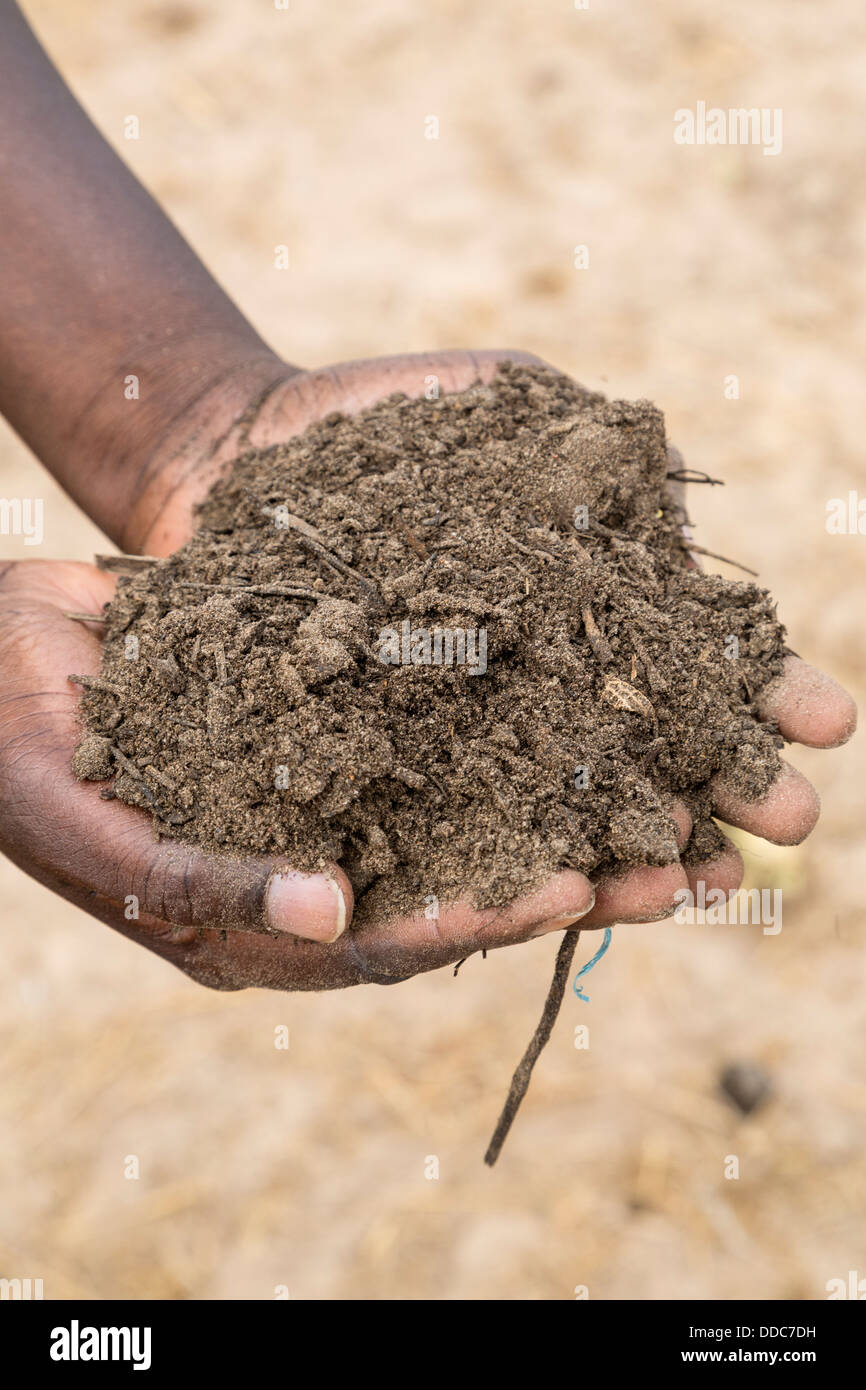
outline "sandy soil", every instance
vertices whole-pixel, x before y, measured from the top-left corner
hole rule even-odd
[[[584,1285],[592,1298],[824,1298],[826,1281],[866,1267],[866,1126],[863,739],[828,755],[795,750],[792,761],[816,780],[827,810],[806,847],[777,851],[744,837],[751,884],[784,888],[784,927],[621,926],[582,1003],[570,998],[499,1168],[482,1167],[483,1147],[545,991],[555,941],[542,941],[399,986],[323,997],[208,993],[1,863],[0,1275],[44,1278],[46,1297],[272,1298],[281,1285],[295,1298],[570,1299]],[[201,0],[119,6],[104,0],[32,0],[27,11],[88,108],[267,337],[293,361],[309,364],[406,348],[515,345],[534,350],[595,388],[657,400],[688,462],[728,482],[693,499],[699,542],[761,568],[799,651],[863,694],[866,537],[827,535],[825,502],[865,485],[860,373],[864,359],[863,56],[866,16],[854,0],[811,6],[662,0],[656,5],[444,1],[331,6],[293,0],[288,10]],[[7,430],[0,437],[0,494],[45,498],[45,556],[88,557],[104,543]],[[784,152],[774,158],[753,147],[677,147],[672,112],[697,103],[784,109]],[[776,1098],[746,1121],[717,1092],[719,1069],[744,1057],[770,1073]],[[0,537],[2,558],[32,556],[15,537]],[[290,245],[291,270],[274,270],[273,247]],[[126,115],[139,115],[141,139],[123,140]],[[588,1021],[590,1050],[574,1048],[574,1027]],[[575,245],[589,246],[589,269],[574,269]],[[426,116],[439,116],[440,139],[424,139]],[[289,1051],[274,1048],[278,1026],[290,1028]],[[740,399],[725,399],[728,375],[739,377]],[[140,1178],[125,1179],[128,1155],[139,1157]],[[739,1179],[724,1177],[728,1155],[739,1157]]]

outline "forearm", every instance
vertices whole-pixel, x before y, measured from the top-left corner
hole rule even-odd
[[[218,438],[255,395],[288,371],[222,291],[175,228],[94,127],[40,47],[14,3],[0,0],[0,205],[0,411],[64,487],[110,535],[120,539],[128,528],[130,507],[149,489],[151,463],[194,416],[197,428]]]

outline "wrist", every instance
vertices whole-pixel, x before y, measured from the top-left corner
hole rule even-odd
[[[88,457],[105,460],[91,468],[86,484],[88,512],[124,551],[166,555],[185,542],[195,525],[195,509],[226,463],[245,448],[246,433],[260,403],[300,371],[264,348],[197,340],[193,365],[176,359],[156,373],[141,375],[139,398],[123,402],[131,407],[128,422],[121,411],[104,431],[92,431],[101,444]],[[105,501],[94,502],[105,493]]]

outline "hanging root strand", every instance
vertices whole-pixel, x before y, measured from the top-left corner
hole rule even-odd
[[[484,1162],[491,1167],[495,1164],[528,1088],[534,1065],[549,1039],[560,1010],[573,959],[580,936],[580,930],[567,930],[559,947],[552,980],[540,1019],[533,1036],[513,1076],[506,1100],[484,1158]]]

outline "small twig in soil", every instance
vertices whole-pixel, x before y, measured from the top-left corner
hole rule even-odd
[[[363,587],[365,591],[380,601],[380,596],[376,587],[372,582],[331,552],[326,546],[321,532],[300,517],[282,507],[278,509],[262,506],[262,513],[269,516],[278,516],[279,522],[292,530],[303,547],[314,554],[341,575],[352,578]],[[248,489],[243,489],[253,501],[259,504],[261,500]]]
[[[576,416],[567,420],[558,422],[549,426],[545,431],[545,436],[557,435],[570,432],[581,423],[581,416]]]
[[[625,532],[610,528],[590,516],[588,524],[589,529],[606,537],[620,537],[627,540],[632,539]]]
[[[509,541],[511,545],[522,554],[529,556],[533,555],[533,550],[513,537],[509,537]]]
[[[573,546],[576,550],[579,558],[582,563],[589,564],[592,562],[592,557],[589,552],[580,540],[575,535],[569,538]]]
[[[217,675],[217,684],[224,687],[227,683],[227,664],[224,644],[220,641],[214,640],[210,647],[210,651],[214,658]]]
[[[158,557],[142,556],[120,554],[118,555],[95,555],[95,562],[98,569],[106,572],[124,574],[134,574],[146,569],[159,562]]]
[[[261,508],[264,515],[271,517],[278,516],[281,529],[288,528],[306,536],[323,545],[324,539],[321,533],[309,523],[298,516],[281,507],[279,510],[265,506]]]
[[[438,777],[433,774],[428,768],[424,774],[443,797],[447,796],[447,792],[445,787]]]
[[[90,614],[63,610],[63,616],[69,619],[84,623],[104,623],[108,620],[106,613],[98,614]]]
[[[156,796],[146,784],[139,769],[122,752],[116,745],[111,745],[111,751],[120,769],[134,780],[150,805],[158,812],[159,808]]]
[[[306,549],[319,558],[338,573],[353,580],[361,586],[366,593],[381,603],[381,597],[374,583],[331,552],[324,546],[305,533],[299,532],[298,537],[299,543]]]
[[[72,674],[67,676],[68,682],[80,685],[86,689],[94,689],[107,693],[121,696],[125,693],[120,687],[96,677],[91,677],[83,675]]]
[[[133,779],[159,819],[170,825],[182,824],[192,817],[176,812],[166,812],[154,793],[147,785],[140,770],[122,752],[116,745],[111,745],[111,750],[121,770]],[[148,764],[147,770],[154,778],[168,789],[176,790],[170,780]]]
[[[510,544],[521,553],[532,557],[532,556],[546,560],[555,559],[562,560],[566,560],[567,556],[539,547],[530,547],[510,535],[508,538]]]
[[[177,790],[176,785],[173,781],[151,764],[147,764],[144,770],[148,773],[158,782],[169,790],[173,792]]]
[[[453,976],[456,978],[461,967],[469,957],[467,956],[458,961],[454,967]],[[482,959],[486,960],[487,954],[487,950],[483,948],[481,953]]]
[[[666,472],[666,478],[685,483],[716,485],[724,485],[724,480],[715,479],[702,471],[688,468],[683,468]]]
[[[538,1026],[513,1076],[507,1098],[484,1158],[485,1163],[491,1167],[495,1164],[527,1090],[535,1063],[549,1039],[560,1009],[574,954],[581,934],[579,930],[568,930],[564,934],[557,956],[553,977]]]
[[[697,553],[708,557],[717,559],[753,576],[757,578],[758,572],[740,563],[722,555],[711,551],[691,541],[683,543],[681,548],[686,551]]]
[[[142,774],[136,765],[115,745],[111,745],[111,751],[122,770],[137,780],[142,780]]]
[[[391,775],[396,779],[411,789],[418,789],[424,786],[426,780],[425,775],[406,767],[398,766],[393,769]]]
[[[212,584],[194,581],[178,581],[176,587],[181,588],[192,588],[231,593],[244,593],[248,594],[317,600],[327,597],[326,592],[316,592],[307,588],[283,585]]]

